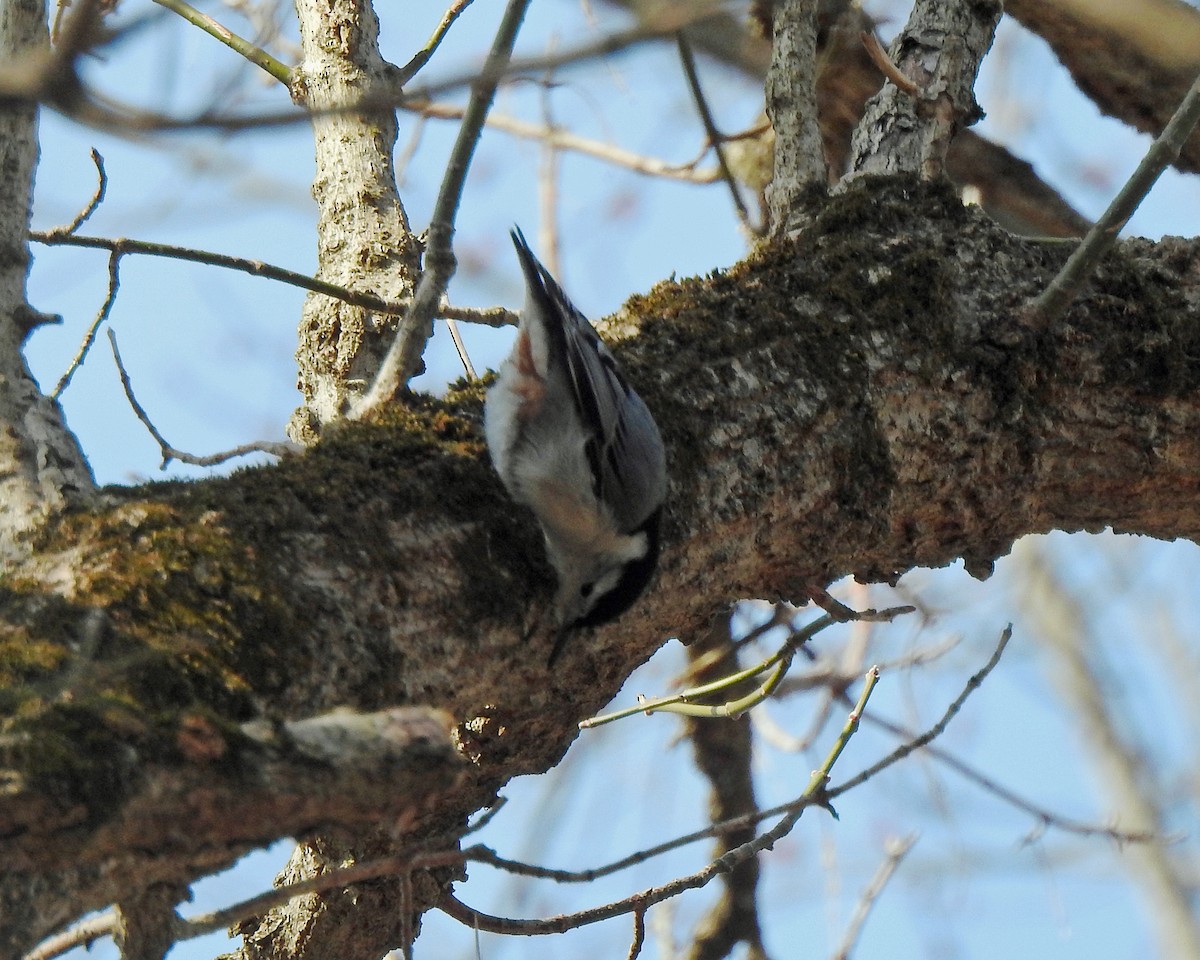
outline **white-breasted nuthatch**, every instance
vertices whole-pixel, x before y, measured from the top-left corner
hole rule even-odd
[[[656,566],[659,549],[659,525],[666,492],[665,451],[654,419],[594,330],[531,251],[519,229],[512,230],[512,237],[526,282],[526,299],[515,346],[485,398],[485,434],[495,468],[512,498],[531,507],[543,529],[549,559],[559,578],[555,607],[559,628],[548,663],[553,665],[573,629],[607,623],[622,614],[642,595]]]

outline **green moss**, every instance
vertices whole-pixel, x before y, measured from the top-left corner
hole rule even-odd
[[[307,454],[211,481],[107,489],[102,507],[70,513],[42,532],[37,548],[45,556],[64,555],[72,570],[73,599],[42,598],[40,584],[6,581],[0,592],[0,680],[4,680],[5,716],[0,735],[23,746],[5,758],[21,776],[96,809],[106,809],[129,784],[129,757],[176,756],[180,719],[198,713],[235,722],[251,718],[270,699],[320,669],[302,650],[320,656],[319,639],[311,636],[323,599],[294,588],[317,534],[332,568],[379,569],[403,589],[399,548],[382,531],[413,513],[445,517],[450,524],[494,520],[488,551],[479,550],[477,538],[454,547],[470,578],[480,585],[455,609],[465,622],[512,616],[516,605],[546,575],[535,528],[509,502],[489,465],[481,433],[481,388],[468,384],[441,401],[414,395],[388,407],[375,422],[343,424]],[[514,571],[508,580],[494,576],[493,564]]]

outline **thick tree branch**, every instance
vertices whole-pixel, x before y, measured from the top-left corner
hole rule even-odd
[[[1005,0],[1005,12],[1047,41],[1083,93],[1090,98],[1102,112],[1150,135],[1159,135],[1200,69],[1200,10],[1179,0],[1125,0],[1119,3],[1097,3],[1086,0]],[[1200,135],[1192,134],[1174,165],[1189,172],[1200,172]]]
[[[621,363],[664,427],[672,482],[661,576],[643,603],[545,671],[545,636],[530,631],[553,591],[535,525],[504,496],[487,460],[479,430],[479,387],[440,403],[415,398],[387,409],[381,422],[345,425],[304,456],[206,483],[128,491],[46,533],[0,591],[0,628],[20,655],[6,665],[15,708],[2,742],[31,746],[3,757],[21,793],[1,800],[0,856],[23,872],[0,879],[0,909],[29,915],[25,947],[87,908],[128,901],[139,883],[186,882],[232,855],[198,830],[180,829],[195,813],[187,795],[168,793],[148,809],[140,784],[189,781],[210,737],[178,738],[192,716],[222,732],[255,716],[287,718],[345,706],[372,711],[389,704],[429,704],[454,717],[460,750],[473,762],[464,780],[418,823],[423,836],[451,835],[513,775],[544,770],[560,758],[582,718],[598,710],[665,637],[702,630],[717,609],[744,595],[793,599],[850,572],[874,582],[963,557],[980,576],[1021,535],[1049,530],[1119,529],[1200,540],[1200,259],[1195,241],[1123,241],[1105,258],[1086,295],[1045,331],[1029,331],[1017,310],[1061,265],[1063,250],[1013,238],[942,186],[863,180],[816,215],[800,242],[778,241],[727,273],[667,285],[631,301],[609,330],[641,335],[619,347]],[[358,956],[400,934],[394,889],[379,884],[350,897],[322,895],[321,915],[341,917]],[[239,773],[222,767],[205,785],[210,803],[241,810]],[[448,877],[414,876],[414,910],[437,900]],[[283,816],[275,825],[260,819],[247,844],[290,833],[296,822]],[[395,795],[354,815],[386,823]],[[347,852],[326,840],[304,869]],[[99,868],[124,861],[139,850],[137,872]],[[380,836],[383,851],[404,838]],[[33,824],[40,856],[29,854]]]
[[[58,797],[43,792],[54,783],[32,751],[54,749],[48,727],[80,719],[59,702],[47,705],[43,716],[17,727],[11,724],[1,759],[9,774],[0,825],[5,840],[6,876],[0,889],[6,920],[0,932],[0,956],[19,956],[49,930],[38,929],[44,904],[71,902],[80,913],[114,899],[122,904],[124,935],[167,946],[177,937],[170,922],[141,922],[138,916],[151,897],[168,914],[195,875],[222,869],[247,851],[284,835],[302,835],[324,826],[345,829],[383,823],[412,822],[428,816],[440,796],[451,791],[465,769],[450,739],[450,717],[437,711],[406,707],[366,715],[344,711],[292,722],[232,725],[196,712],[182,711],[175,723],[160,730],[159,757],[134,756],[130,739],[111,756],[79,757],[74,796],[60,784]],[[111,777],[119,766],[123,775],[118,806],[100,792],[103,784],[84,781],[104,768]],[[26,890],[44,902],[15,907]],[[141,730],[142,754],[151,753],[152,741]],[[174,901],[161,899],[165,887],[177,892]],[[78,843],[81,826],[89,835],[87,844]],[[11,776],[20,767],[24,780]]]

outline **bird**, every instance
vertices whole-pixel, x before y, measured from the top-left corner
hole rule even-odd
[[[660,545],[660,527],[667,490],[666,455],[659,427],[606,345],[532,251],[518,227],[510,232],[525,281],[526,296],[514,346],[486,395],[484,420],[486,440],[495,470],[512,498],[532,509],[543,531],[548,558],[559,580],[553,608],[558,627],[547,665],[553,667],[570,636],[584,628],[609,623],[627,611],[644,592],[656,568]]]

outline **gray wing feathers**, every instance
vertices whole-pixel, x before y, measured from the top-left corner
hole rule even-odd
[[[599,502],[608,507],[619,530],[637,530],[665,497],[665,460],[659,431],[648,409],[625,378],[612,355],[591,326],[529,249],[519,230],[513,230],[513,238],[527,283],[527,319],[540,323],[548,351],[563,358],[561,367],[551,362],[549,367],[567,370],[569,389],[586,438],[584,453],[593,479],[593,490]]]

